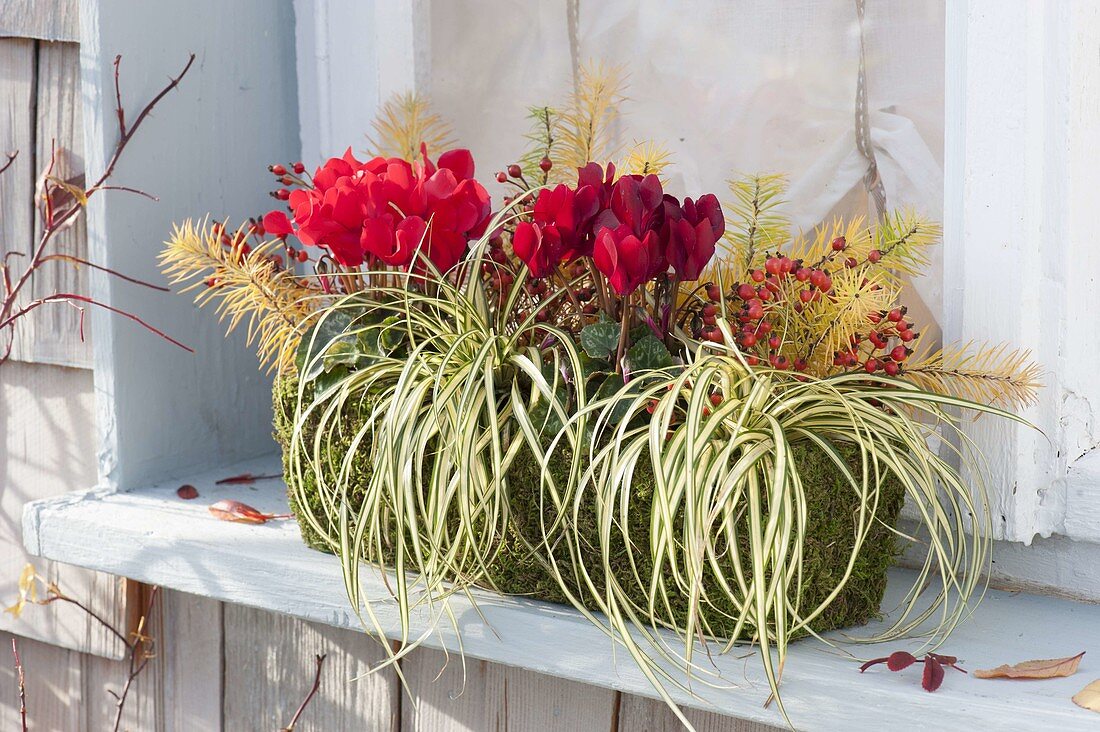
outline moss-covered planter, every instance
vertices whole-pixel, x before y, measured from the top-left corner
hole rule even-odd
[[[845,572],[851,554],[860,501],[836,467],[825,455],[807,446],[794,445],[808,501],[802,580],[802,607],[815,607],[836,587]],[[537,543],[539,467],[534,460],[520,462],[512,468],[509,484],[514,493],[510,498],[511,525],[504,547],[488,578],[497,591],[561,603],[567,602],[563,591],[547,568],[530,554],[529,543]],[[818,632],[863,624],[876,617],[885,589],[887,572],[897,553],[896,538],[883,524],[895,525],[903,499],[903,488],[894,480],[883,485],[876,521],[865,540],[848,581],[841,592],[811,626]],[[291,436],[297,384],[293,379],[277,380],[274,391],[275,437],[285,449]],[[303,518],[308,511],[321,523],[327,522],[312,487],[313,476],[307,470],[304,475],[304,493],[316,498],[303,506],[291,490],[290,505],[307,544],[324,552],[331,549]],[[630,551],[642,574],[649,570],[646,510],[632,511],[639,524],[629,532],[634,543]],[[625,586],[634,587],[633,600],[644,605],[644,590],[636,587],[626,547],[619,544],[610,564],[616,578]],[[731,604],[718,598],[704,614],[713,634],[727,638],[734,630],[727,616],[735,614]],[[632,500],[644,504],[653,493],[652,475],[642,468],[641,460],[632,485]],[[369,477],[370,465],[362,464],[352,483],[365,484]],[[684,613],[685,597],[671,599],[673,619]],[[591,545],[596,547],[594,518],[580,528],[582,536],[592,536]],[[599,585],[601,563],[597,560],[588,568]],[[556,470],[567,474],[564,458],[558,458]],[[595,516],[590,506],[580,517]],[[573,587],[574,594],[584,599],[585,593]],[[860,470],[852,454],[853,472]],[[562,549],[561,560],[569,555]],[[348,424],[350,434],[356,425]]]

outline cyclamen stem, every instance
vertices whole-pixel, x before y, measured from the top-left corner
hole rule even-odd
[[[616,361],[616,373],[620,374],[624,374],[624,356],[628,340],[631,316],[631,310],[628,297],[623,299],[622,304],[622,316],[620,333],[617,350]]]

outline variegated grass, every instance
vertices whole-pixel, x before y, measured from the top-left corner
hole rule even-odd
[[[568,333],[529,315],[517,323],[513,315],[524,283],[522,272],[497,307],[479,277],[380,273],[383,283],[365,298],[347,297],[319,315],[321,321],[346,311],[355,314],[342,336],[356,337],[395,311],[401,316],[385,328],[398,329],[408,348],[399,355],[380,355],[366,368],[354,370],[324,390],[310,392],[302,379],[287,464],[290,490],[303,491],[305,470],[312,472],[325,518],[304,517],[341,558],[349,599],[368,627],[383,636],[385,628],[362,589],[361,564],[392,568],[385,577],[400,617],[400,650],[390,651],[392,662],[424,640],[412,637],[412,612],[426,606],[437,621],[449,616],[448,597],[490,583],[489,573],[509,526],[509,469],[517,459],[534,459],[542,468],[543,540],[529,549],[549,568],[572,604],[626,651],[686,725],[672,695],[675,690],[694,696],[692,680],[715,687],[729,683],[697,654],[726,653],[738,642],[754,642],[780,712],[787,717],[778,689],[792,636],[805,632],[844,588],[865,538],[877,520],[880,490],[886,479],[899,480],[924,529],[928,557],[890,626],[871,641],[925,632],[934,646],[956,626],[977,594],[990,552],[984,487],[965,485],[951,461],[930,445],[930,437],[957,442],[962,460],[974,461],[952,409],[1017,418],[1003,410],[923,390],[905,381],[864,373],[798,380],[787,374],[749,367],[736,351],[713,345],[689,347],[683,368],[634,374],[619,392],[597,399],[585,393],[583,356]],[[802,560],[807,520],[806,488],[791,449],[794,444],[810,445],[832,459],[859,506],[848,567],[832,593],[814,608],[801,605]],[[629,577],[614,574],[608,560],[612,545],[634,543],[626,528],[637,510],[647,512],[650,569],[636,562]],[[732,599],[735,633],[716,639],[707,619],[719,595]],[[642,460],[649,461],[657,487],[649,504],[631,500],[632,475]],[[580,534],[579,512],[586,499],[594,502],[598,526],[597,557]],[[548,464],[557,450],[571,455],[568,479],[555,482]],[[360,496],[350,495],[363,465],[371,466]],[[688,598],[686,618],[675,618],[673,596]],[[858,471],[841,457],[841,447],[859,451]],[[632,601],[632,585],[644,589],[645,603]],[[351,423],[348,416],[365,410],[368,418]],[[555,550],[563,541],[569,552],[566,561]],[[512,216],[506,209],[489,230]],[[317,424],[308,441],[304,424]],[[472,255],[478,263],[484,239]]]

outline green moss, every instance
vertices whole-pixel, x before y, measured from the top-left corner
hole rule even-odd
[[[799,444],[794,447],[807,496],[808,507],[803,563],[802,608],[814,608],[836,587],[844,573],[851,551],[860,502],[829,458],[809,445]],[[537,462],[520,460],[509,474],[511,526],[489,578],[495,590],[508,594],[522,595],[554,602],[565,602],[565,594],[547,568],[527,547],[539,541],[538,493],[540,478]],[[877,521],[864,543],[846,586],[813,625],[817,632],[863,624],[877,615],[886,582],[886,573],[897,552],[894,535]],[[646,460],[640,460],[631,487],[631,546],[619,541],[612,548],[609,566],[636,605],[645,605],[645,592],[633,579],[631,555],[643,577],[651,570],[648,537],[648,505],[653,495],[653,477]],[[312,483],[313,475],[304,474],[305,493],[311,497],[304,506],[290,493],[291,510],[298,516],[303,538],[310,546],[328,552],[328,546],[303,517],[307,511],[323,523],[325,519]],[[296,384],[285,379],[275,385],[275,436],[285,448],[291,431]],[[712,590],[711,605],[702,614],[711,634],[726,638],[733,632],[733,607],[727,598]],[[892,525],[896,521],[904,493],[896,481],[887,482],[880,498],[879,518]],[[581,540],[593,547],[587,556],[598,557],[595,512],[592,500],[583,501],[578,523]],[[679,624],[686,612],[686,597],[670,597],[671,617],[658,619]],[[550,468],[556,480],[562,480],[568,471],[565,455],[553,458]],[[369,480],[370,466],[365,460],[357,468],[357,484],[362,486]],[[564,542],[559,542],[556,556],[560,567],[569,567],[569,555]],[[594,560],[588,568],[597,586],[603,582],[602,563]],[[592,608],[592,601],[576,582],[570,590]],[[855,452],[846,456],[858,471]]]

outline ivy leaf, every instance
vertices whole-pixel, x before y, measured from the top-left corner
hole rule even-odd
[[[356,365],[363,355],[357,346],[357,342],[342,338],[333,343],[324,353],[322,357],[323,370],[327,373],[340,366],[350,367]]]
[[[343,308],[331,311],[303,334],[295,358],[296,367],[303,380],[310,381],[326,370],[324,359],[318,357],[325,352],[351,328],[358,312],[348,308]]]
[[[626,355],[626,365],[632,374],[641,371],[665,369],[675,365],[675,361],[671,354],[662,342],[651,334],[642,338],[629,349]]]
[[[590,357],[596,359],[608,359],[617,351],[618,345],[620,326],[612,322],[599,322],[588,325],[581,330],[580,337],[581,346]]]
[[[387,355],[392,355],[405,345],[408,333],[402,326],[402,319],[396,315],[391,315],[382,320],[378,328],[378,344],[381,350]]]
[[[609,374],[599,385],[594,394],[590,398],[594,401],[605,399],[618,395],[617,402],[608,414],[607,424],[614,425],[620,423],[627,413],[630,402],[639,390],[639,382],[635,381],[628,382],[625,387],[620,374]]]

